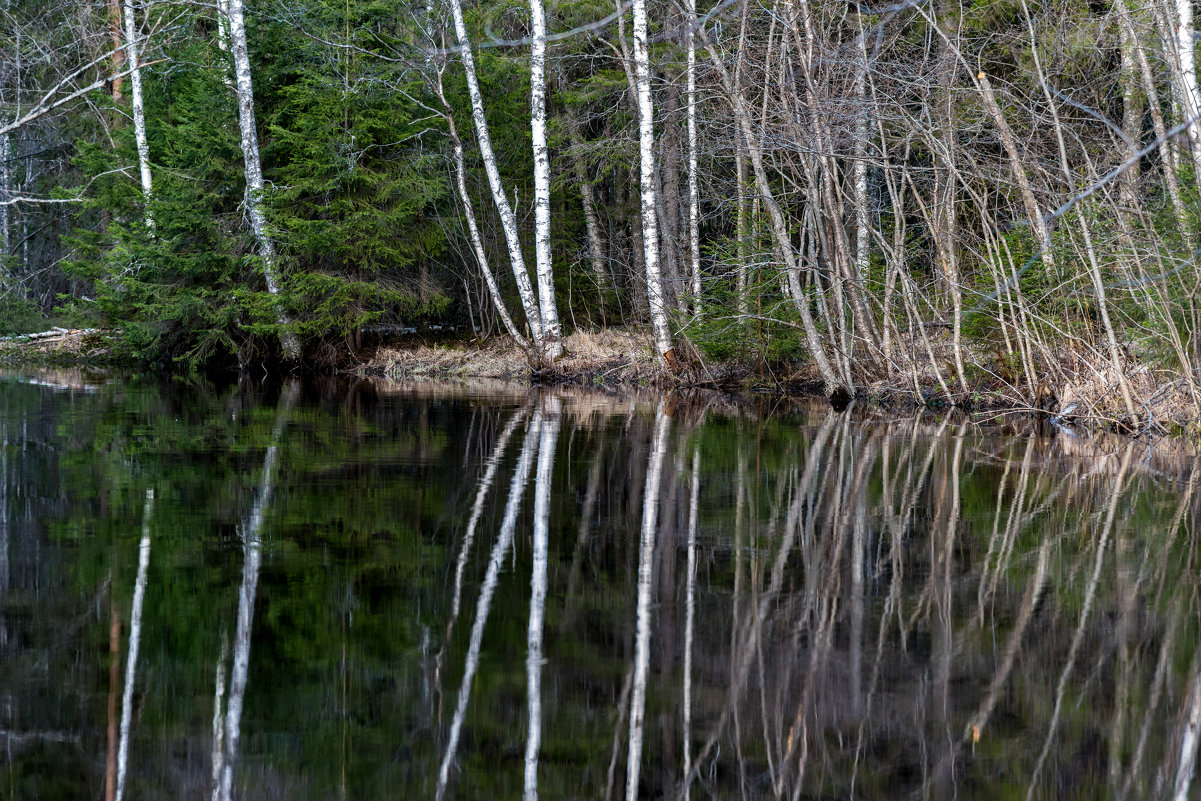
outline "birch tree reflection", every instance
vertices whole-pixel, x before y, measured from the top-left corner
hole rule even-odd
[[[238,595],[239,602],[232,660],[229,670],[229,687],[223,691],[225,677],[224,648],[217,669],[216,710],[214,714],[213,737],[213,779],[212,796],[215,801],[229,801],[232,797],[233,774],[239,756],[240,726],[247,685],[254,609],[262,556],[261,534],[264,520],[269,509],[274,488],[280,442],[299,393],[299,383],[291,380],[283,390],[270,440],[263,464],[259,487],[251,510],[242,527],[243,551],[243,576]],[[224,696],[225,708],[220,708]]]
[[[1133,799],[1195,797],[1201,699],[1197,457],[1186,447],[1012,425],[1005,431],[953,417],[890,418],[874,410],[779,409],[774,400],[649,395],[618,398],[566,386],[494,397],[334,384],[325,394],[288,387],[266,403],[253,385],[221,395],[143,396],[125,388],[69,401],[81,419],[43,413],[53,402],[35,388],[3,419],[7,561],[0,610],[8,630],[0,692],[0,792],[6,798],[64,797],[161,797],[537,799],[996,797]]]

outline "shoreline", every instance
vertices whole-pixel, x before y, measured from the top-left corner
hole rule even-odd
[[[335,374],[396,380],[492,380],[523,386],[571,385],[604,389],[708,390],[734,395],[766,395],[830,402],[812,365],[777,367],[731,362],[705,362],[695,357],[682,375],[670,375],[655,357],[649,332],[634,327],[572,332],[565,339],[565,354],[550,370],[532,372],[521,349],[504,335],[482,340],[413,337],[379,345],[348,359]],[[1117,372],[1112,368],[1076,371],[1075,379],[1038,387],[1049,396],[1035,402],[1003,376],[979,366],[988,360],[973,352],[973,381],[965,391],[948,392],[950,377],[912,368],[902,384],[895,369],[889,377],[862,377],[851,400],[884,409],[962,413],[975,422],[1004,423],[1007,418],[1033,418],[1076,429],[1113,432],[1129,436],[1168,436],[1201,442],[1201,403],[1192,398],[1183,376],[1139,363],[1124,370],[1126,381],[1138,391],[1145,420],[1133,431],[1122,418]],[[40,335],[0,340],[0,367],[137,367],[113,355],[113,331],[57,329]]]

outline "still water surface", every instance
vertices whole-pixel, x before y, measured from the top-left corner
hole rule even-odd
[[[944,420],[701,398],[357,383],[202,388],[62,375],[0,382],[0,799],[411,799],[1138,798],[1197,797],[1192,783],[1201,713],[1197,523],[1201,507],[1192,456],[1132,443]]]

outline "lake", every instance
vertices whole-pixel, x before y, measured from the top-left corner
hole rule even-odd
[[[1183,444],[1094,437],[1016,419],[1006,425],[760,398],[361,381],[206,386],[61,372],[6,376],[0,386],[0,799],[497,799],[1196,798],[1192,783],[1201,726],[1197,457]]]

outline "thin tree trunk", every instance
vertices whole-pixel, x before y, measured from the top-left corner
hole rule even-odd
[[[571,159],[580,193],[588,242],[588,250],[589,260],[598,289],[602,293],[611,287],[605,265],[605,250],[603,238],[601,234],[594,189],[581,154],[584,144],[581,132],[581,121],[573,114],[569,114],[567,122],[568,130],[571,141]],[[601,305],[603,321],[603,296]]]
[[[539,359],[545,362],[556,359],[562,354],[562,334],[555,299],[552,264],[550,218],[550,173],[546,126],[546,89],[545,70],[546,48],[546,24],[543,0],[529,0],[532,30],[531,63],[531,122],[533,149],[535,216],[535,251],[540,313],[543,337]]]
[[[299,341],[295,333],[287,329],[291,322],[283,310],[279,297],[280,290],[274,242],[267,228],[264,204],[264,187],[256,129],[253,90],[245,25],[243,0],[227,0],[240,130],[245,174],[247,210],[253,234],[257,244],[267,290],[276,300],[278,320],[282,330],[280,341],[285,359],[291,362],[298,361],[301,354]]]
[[[444,95],[442,83],[442,75],[439,71],[435,89],[441,101],[453,149],[457,190],[462,203],[472,249],[494,306],[508,334],[524,351],[529,352],[530,344],[521,334],[505,306],[497,281],[490,267],[467,187],[462,143],[457,131],[451,108]]]
[[[140,178],[143,195],[143,201],[146,205],[143,218],[148,231],[154,231],[154,220],[149,205],[152,192],[152,182],[144,108],[143,90],[137,43],[137,28],[134,12],[133,0],[124,0],[124,17],[125,45],[127,53],[131,86],[131,103]]]
[[[110,90],[114,105],[119,105],[123,98],[123,92],[126,55],[123,45],[121,0],[108,0],[108,6],[110,30],[110,36],[113,50],[110,61],[110,66],[113,76],[110,86]]]
[[[758,144],[742,97],[735,93],[729,74],[703,28],[698,31],[714,65],[718,71],[745,141],[761,199],[767,208],[776,249],[784,260],[786,269],[790,275],[800,271],[792,248],[787,222],[772,193]],[[808,346],[822,377],[827,395],[831,395],[841,388],[849,392],[853,389],[837,377],[827,357],[811,313],[804,298],[797,297],[796,302]]]
[[[1201,92],[1199,92],[1195,58],[1195,33],[1193,17],[1192,0],[1175,0],[1176,23],[1175,30],[1175,59],[1178,66],[1178,79],[1177,92],[1183,121],[1190,121],[1187,131],[1187,136],[1196,176],[1201,176],[1201,110]]]
[[[544,336],[541,311],[528,274],[522,250],[515,216],[504,190],[484,113],[483,102],[460,0],[448,0],[451,10],[472,108],[473,120],[481,156],[507,244],[512,268],[529,327],[534,353],[542,354]]]
[[[697,23],[696,0],[686,0],[686,10],[688,30],[686,37],[687,62],[686,69],[686,84],[688,163],[687,167],[689,206],[689,251],[691,286],[693,298],[693,314],[701,312],[702,297],[699,222],[698,136],[697,125],[695,30]]]
[[[676,372],[679,368],[668,320],[658,244],[657,194],[655,184],[653,106],[651,93],[646,0],[633,0],[634,73],[638,108],[641,222],[648,304],[652,321],[656,352],[669,371]]]

